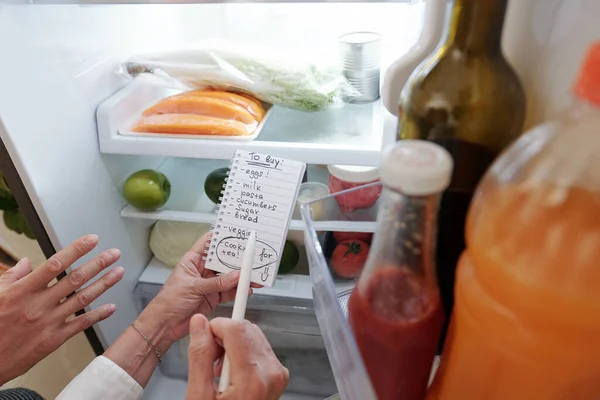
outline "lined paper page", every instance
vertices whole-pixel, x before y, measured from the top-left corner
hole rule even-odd
[[[272,288],[276,277],[292,213],[306,165],[303,163],[268,155],[238,150],[233,159],[229,177],[224,190],[213,231],[213,238],[207,254],[206,268],[216,271],[225,272],[240,269],[247,238],[252,230],[257,231],[257,239],[252,277],[251,281]]]

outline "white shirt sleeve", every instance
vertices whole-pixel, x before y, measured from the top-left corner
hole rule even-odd
[[[55,400],[101,400],[105,399],[116,400],[137,400],[141,399],[143,392],[143,388],[133,378],[117,365],[109,359],[103,356],[99,356],[92,361],[79,375],[72,380],[69,384],[58,396]]]

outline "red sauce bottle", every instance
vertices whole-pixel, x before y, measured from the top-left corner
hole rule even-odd
[[[379,400],[422,400],[426,397],[427,386],[444,319],[435,272],[436,219],[441,194],[450,182],[453,164],[450,154],[437,144],[418,140],[402,140],[385,151],[379,171],[384,188],[380,201],[376,232],[365,268],[349,301],[348,318],[368,373]]]

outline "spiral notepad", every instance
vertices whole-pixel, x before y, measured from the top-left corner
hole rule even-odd
[[[205,268],[220,272],[227,272],[240,269],[247,239],[252,229],[258,233],[251,281],[269,287],[273,286],[277,273],[292,213],[306,166],[304,163],[252,152],[237,150],[233,158],[228,178],[222,192],[221,203],[218,209],[211,242],[207,250]]]

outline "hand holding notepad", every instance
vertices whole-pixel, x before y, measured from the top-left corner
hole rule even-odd
[[[304,163],[246,151],[238,150],[233,159],[228,180],[224,188],[221,204],[218,210],[211,243],[207,252],[206,268],[220,272],[228,272],[241,269],[243,255],[251,231],[256,231],[257,236],[251,278],[251,282],[269,287],[273,286],[277,273],[292,213],[306,166]]]

